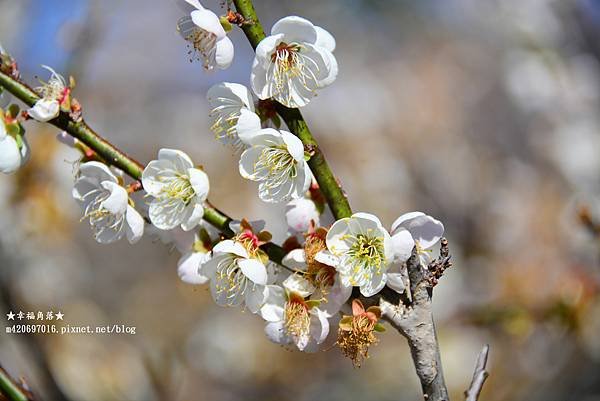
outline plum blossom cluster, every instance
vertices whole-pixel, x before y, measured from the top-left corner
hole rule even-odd
[[[215,303],[221,306],[242,308],[264,320],[266,336],[274,342],[308,352],[314,352],[328,343],[335,344],[358,366],[368,355],[369,347],[378,342],[374,333],[384,331],[380,323],[381,311],[376,307],[365,308],[356,297],[372,297],[386,287],[403,294],[408,284],[406,262],[416,251],[423,269],[430,265],[432,249],[442,237],[445,228],[441,222],[421,212],[406,213],[397,218],[388,230],[375,214],[359,213],[334,221],[309,166],[311,154],[298,137],[282,128],[276,112],[278,107],[302,107],[309,103],[320,89],[333,84],[339,67],[333,54],[336,44],[332,34],[301,17],[292,16],[276,21],[269,35],[258,44],[250,75],[251,89],[237,83],[221,82],[207,91],[210,127],[216,139],[239,154],[238,172],[244,178],[258,184],[258,198],[267,203],[286,203],[285,219],[288,227],[288,237],[284,243],[285,256],[272,263],[265,249],[272,238],[262,221],[232,221],[222,233],[203,221],[210,188],[208,175],[182,150],[161,148],[156,159],[149,162],[138,179],[126,184],[122,173],[93,152],[85,150],[78,167],[72,192],[95,239],[105,245],[125,238],[133,244],[149,231],[166,243],[172,244],[182,254],[176,271],[184,283],[207,286]],[[190,47],[190,57],[201,61],[205,69],[225,69],[233,62],[234,47],[227,35],[235,16],[219,16],[203,7],[198,0],[185,0],[189,13],[178,21],[177,28]],[[52,76],[36,90],[39,98],[25,116],[45,123],[66,112],[73,119],[81,109],[71,95],[74,84],[46,66]],[[26,161],[29,152],[17,111],[10,107],[6,112],[0,109],[0,171],[7,173],[15,171]],[[58,140],[74,147],[80,143],[62,133]],[[346,314],[350,303],[351,315]]]

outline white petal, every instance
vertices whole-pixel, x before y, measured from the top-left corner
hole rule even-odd
[[[232,254],[239,256],[243,258],[247,258],[248,254],[246,250],[243,245],[238,242],[231,240],[225,240],[220,242],[214,246],[212,251],[216,254],[218,253],[227,254],[227,253]]]
[[[240,108],[245,107],[254,112],[254,104],[250,92],[246,86],[236,83],[222,82],[212,86],[207,92],[207,98],[211,105],[216,106],[220,105],[223,101],[222,99],[228,99],[240,104]]]
[[[328,31],[321,27],[315,25],[315,31],[316,29],[317,36],[315,44],[317,46],[322,47],[331,52],[335,50],[336,46],[336,42],[334,38]]]
[[[259,43],[256,49],[256,56],[254,64],[260,63],[261,67],[263,62],[269,64],[271,60],[271,56],[279,44],[283,40],[284,36],[283,34],[279,34],[275,35],[272,35],[265,38]],[[255,67],[253,64],[253,69]]]
[[[164,186],[164,180],[160,177],[174,177],[175,173],[169,170],[173,168],[173,163],[168,160],[152,160],[146,166],[142,174],[142,184],[145,191],[152,196],[158,196]]]
[[[200,9],[198,10],[192,11],[190,15],[195,25],[202,29],[206,31],[215,34],[218,40],[222,39],[227,35],[221,24],[218,16],[213,12],[209,10],[205,9]]]
[[[313,308],[311,311],[311,320],[310,329],[311,337],[316,340],[316,344],[321,344],[327,337],[329,333],[329,322],[327,318],[327,313],[317,308]]]
[[[256,96],[260,99],[264,100],[270,98],[270,87],[267,81],[267,74],[266,67],[262,64],[258,58],[255,58],[252,66],[250,79],[251,81],[251,87]]]
[[[387,273],[387,281],[386,283],[388,287],[399,293],[403,293],[405,289],[405,287],[402,274],[400,273]]]
[[[264,148],[265,147],[259,146],[255,146],[245,150],[242,154],[240,158],[239,165],[239,171],[241,176],[246,179],[252,180],[256,180],[254,168]]]
[[[322,250],[324,251],[319,251],[315,256],[315,260],[326,265],[330,266],[335,268],[339,263],[339,258],[327,250]]]
[[[362,227],[363,223],[365,227],[370,227],[372,226],[371,222],[376,224],[379,227],[383,227],[382,223],[381,222],[378,217],[372,214],[361,212],[357,212],[352,215],[352,218],[358,220],[361,224]]]
[[[186,219],[182,222],[181,227],[184,231],[190,231],[201,223],[202,218],[204,214],[204,209],[202,203],[194,203],[196,204],[191,204],[187,206],[191,211],[189,215]]]
[[[177,273],[181,280],[189,284],[205,284],[210,278],[200,273],[200,267],[209,260],[209,255],[204,253],[195,252],[191,252],[182,256],[179,260],[177,266]]]
[[[394,233],[398,227],[399,227],[404,223],[417,217],[422,216],[426,216],[425,213],[416,211],[417,212],[411,212],[403,214],[394,221],[391,227],[391,232]]]
[[[189,178],[191,184],[193,188],[197,198],[202,201],[206,200],[209,192],[210,187],[208,175],[204,171],[195,168],[191,168],[187,170]]]
[[[183,202],[184,201],[172,202],[168,205],[155,198],[150,204],[149,211],[149,217],[153,225],[159,229],[164,230],[170,230],[178,226],[180,226],[186,216],[182,213],[185,209]]]
[[[268,293],[267,299],[265,303],[261,308],[260,312],[263,319],[267,321],[274,322],[281,321],[284,316],[284,306],[286,302],[285,293],[283,288],[279,286],[275,285],[267,285]]]
[[[263,263],[255,259],[243,259],[238,261],[238,265],[241,269],[243,274],[253,282],[260,285],[266,285],[267,283],[268,277],[266,268]]]
[[[404,228],[410,232],[414,240],[418,242],[423,249],[428,249],[437,243],[441,238],[444,232],[444,227],[441,222],[428,215],[420,214],[403,220],[398,224],[396,224],[403,216],[396,220],[395,224],[395,228],[397,231],[400,227]]]
[[[131,205],[127,205],[127,209],[125,217],[126,219],[126,226],[125,228],[128,241],[132,244],[137,242],[143,235],[145,223],[141,215]]]
[[[163,148],[159,150],[158,157],[159,160],[166,160],[171,162],[174,166],[178,172],[184,173],[190,168],[194,167],[193,163],[189,156],[185,153],[179,150],[173,149]]]
[[[402,263],[409,259],[412,253],[412,251],[415,245],[415,242],[410,233],[406,229],[401,229],[396,232],[391,238],[391,243],[393,256],[392,257],[394,263]]]
[[[352,286],[344,285],[339,274],[338,273],[335,277],[334,285],[330,289],[327,298],[328,302],[323,304],[321,306],[325,312],[327,312],[328,316],[332,316],[339,312],[343,305],[347,302],[350,297],[352,293]]]
[[[350,228],[349,224],[352,220],[349,218],[344,218],[335,222],[331,227],[328,232],[326,237],[326,241],[327,247],[332,254],[338,255],[342,252],[344,252],[349,249],[349,244],[348,240],[344,238],[350,232]]]
[[[240,139],[243,143],[247,145],[251,145],[253,136],[261,132],[261,124],[260,117],[255,113],[249,109],[243,107],[240,111],[240,115],[237,121],[236,127],[236,131]]]
[[[286,206],[286,211],[285,215],[288,226],[291,230],[297,233],[303,233],[308,231],[312,220],[316,226],[319,226],[319,213],[315,204],[312,200],[305,198],[301,198],[289,202]]]
[[[272,322],[268,323],[265,327],[265,333],[268,339],[275,343],[283,345],[290,344],[291,340],[287,335],[284,328],[282,321]]]
[[[371,280],[360,286],[360,291],[363,296],[368,297],[372,296],[376,294],[384,287],[386,283],[387,275],[384,273],[377,274],[373,272]]]
[[[28,110],[29,116],[36,120],[40,122],[46,122],[55,118],[59,115],[60,106],[57,100],[45,99],[41,99],[36,102],[32,108]]]
[[[11,173],[16,171],[21,165],[22,158],[17,144],[15,140],[12,136],[7,136],[2,140],[0,140],[0,171],[3,173]]]
[[[284,288],[291,292],[294,292],[305,298],[309,296],[315,292],[316,288],[306,279],[297,274],[293,274],[284,280],[282,284]]]
[[[109,197],[101,203],[101,206],[108,211],[113,214],[118,215],[124,214],[127,209],[128,202],[128,198],[127,191],[122,187],[116,183],[109,181],[105,181],[101,183],[102,187],[110,192]]]
[[[7,135],[6,126],[4,121],[1,116],[0,119],[0,140],[3,140]]]
[[[303,249],[294,249],[284,256],[282,262],[285,266],[298,271],[306,271],[306,265],[305,254]]]
[[[232,63],[234,56],[234,46],[231,40],[226,36],[219,40],[218,40],[216,44],[215,59],[216,66],[221,69],[225,69],[229,67]]]
[[[258,285],[253,288],[247,290],[245,300],[245,304],[248,309],[253,313],[259,312],[261,308],[264,304],[267,299],[269,291],[267,286]]]
[[[317,38],[317,32],[314,25],[309,21],[301,17],[295,16],[289,16],[281,19],[274,24],[271,30],[271,35],[284,34],[287,42],[309,43],[312,44],[316,42]]]
[[[81,164],[79,167],[79,173],[80,177],[85,177],[90,179],[97,183],[100,187],[100,183],[104,181],[110,181],[116,183],[118,182],[117,178],[112,172],[109,167],[102,163],[95,161],[92,161]]]
[[[287,149],[290,154],[297,161],[304,162],[304,146],[302,142],[299,138],[292,134],[286,131],[281,130],[280,132],[283,140],[287,147]]]

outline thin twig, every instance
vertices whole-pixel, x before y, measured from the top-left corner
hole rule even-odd
[[[483,348],[479,354],[476,364],[473,376],[471,383],[469,387],[465,392],[466,401],[477,401],[481,392],[483,386],[489,374],[486,370],[487,363],[489,351],[489,345],[486,344]]]
[[[4,397],[10,401],[33,401],[35,400],[32,393],[26,388],[24,383],[20,383],[13,379],[8,373],[5,369],[0,366],[0,396]]]

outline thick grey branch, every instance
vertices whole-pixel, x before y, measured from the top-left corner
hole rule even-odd
[[[448,401],[449,397],[444,379],[437,337],[433,318],[429,291],[430,287],[419,261],[418,255],[414,252],[407,262],[408,275],[411,282],[410,289],[413,301],[408,304],[401,302],[395,304],[388,301],[383,295],[380,299],[380,306],[383,318],[401,333],[408,341],[417,374],[421,383],[425,401]]]
[[[486,370],[487,361],[489,352],[489,345],[486,344],[481,351],[478,357],[473,376],[471,383],[469,387],[465,392],[466,401],[477,401],[483,386],[489,374]]]

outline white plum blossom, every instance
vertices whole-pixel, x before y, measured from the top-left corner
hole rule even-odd
[[[207,93],[207,97],[211,110],[209,115],[211,119],[211,129],[214,133],[217,139],[226,145],[230,145],[235,149],[242,149],[248,145],[248,140],[247,136],[261,129],[260,117],[256,114],[252,97],[248,89],[243,85],[235,83],[222,82],[211,87]]]
[[[319,226],[319,217],[320,215],[315,203],[311,199],[305,198],[301,198],[290,201],[286,206],[286,211],[285,215],[288,227],[289,227],[291,232],[296,233],[307,233],[311,225],[315,227]]]
[[[414,246],[420,259],[421,265],[426,268],[431,260],[431,248],[439,242],[443,235],[444,231],[444,227],[443,223],[428,215],[422,212],[410,212],[402,215],[395,220],[391,228],[392,235],[398,238],[401,236],[405,238],[410,234],[414,242]],[[405,260],[410,256],[411,249]],[[403,247],[406,251],[407,246]]]
[[[226,69],[231,65],[234,55],[234,47],[220,21],[219,17],[213,12],[204,8],[198,0],[184,0],[194,8],[188,16],[183,17],[178,21],[177,28],[181,35],[191,46],[190,54],[191,60],[195,59],[202,61],[203,65],[206,70],[211,70],[215,67],[222,69]]]
[[[22,165],[26,163],[30,155],[29,146],[24,136],[19,135],[18,140],[7,132],[7,128],[5,122],[4,117],[0,112],[0,172],[7,174],[17,171]]]
[[[338,65],[333,53],[336,44],[332,35],[322,28],[314,26],[309,20],[296,16],[288,16],[278,21],[271,29],[271,35],[262,40],[256,48],[256,55],[252,66],[251,81],[253,90],[260,99],[272,98],[286,106],[292,108],[305,106],[316,94],[316,90],[327,86],[335,81],[338,71]]]
[[[326,242],[328,250],[337,261],[332,261],[342,278],[342,284],[360,287],[360,293],[367,297],[374,295],[384,287],[387,279],[386,272],[395,255],[394,244],[390,235],[376,216],[365,213],[355,213],[351,217],[341,219],[335,222],[327,233]]]
[[[242,177],[259,183],[259,198],[264,201],[273,203],[301,198],[309,188],[312,180],[312,174],[305,159],[303,143],[291,133],[270,128],[264,128],[251,137],[250,142],[252,146],[243,152],[239,164],[239,170]]]
[[[83,219],[88,219],[94,233],[94,238],[100,243],[112,243],[126,236],[129,242],[133,244],[142,237],[144,229],[144,221],[140,214],[129,203],[129,199],[126,189],[119,185],[119,181],[106,165],[95,161],[80,164],[78,176],[73,187],[73,196],[81,206],[84,212]]]
[[[211,259],[204,263],[199,270],[199,274],[210,279],[211,294],[216,303],[221,306],[244,306],[253,313],[257,313],[266,300],[268,293],[267,285],[269,280],[268,270],[264,264],[255,254],[247,242],[236,240],[224,240],[213,247]]]
[[[169,230],[179,226],[185,231],[189,231],[199,224],[204,214],[204,203],[209,193],[209,180],[205,172],[195,167],[188,155],[181,151],[170,149],[161,149],[158,154],[158,160],[151,161],[144,170],[142,176],[142,183],[145,190],[150,196],[154,197],[150,204],[149,211],[149,216],[153,225],[162,230]]]
[[[59,115],[61,105],[69,99],[70,93],[70,89],[63,77],[57,73],[50,67],[45,66],[41,66],[51,72],[51,75],[48,82],[37,88],[36,91],[41,95],[41,99],[36,102],[33,107],[28,110],[28,115],[39,122],[46,122],[55,118]]]
[[[268,285],[268,297],[260,311],[262,317],[268,322],[265,328],[266,335],[273,342],[284,345],[293,344],[301,351],[312,352],[317,351],[319,344],[323,344],[329,333],[329,327],[328,314],[310,301],[306,301],[302,295],[310,293],[311,287],[308,281],[298,276],[289,276],[293,278],[287,280],[283,283],[284,287],[273,285]]]

